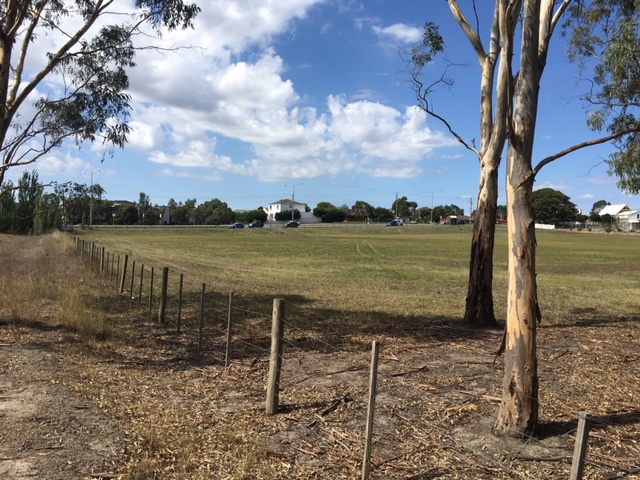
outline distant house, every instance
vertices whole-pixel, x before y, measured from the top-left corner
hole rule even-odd
[[[316,221],[312,213],[307,211],[308,208],[306,204],[287,199],[285,199],[270,204],[264,209],[268,217],[268,221],[275,221],[276,214],[282,212],[288,212],[292,214],[296,208],[300,213],[300,223],[308,223]]]
[[[617,217],[620,214],[626,211],[630,211],[631,210],[629,206],[625,204],[618,205],[608,205],[601,209],[599,213],[600,216],[609,215],[613,217]]]
[[[628,205],[610,205],[603,208],[599,213],[601,217],[608,214],[612,217],[615,228],[626,231],[640,231],[640,211],[631,209]]]
[[[159,224],[162,225],[170,225],[171,221],[170,216],[170,207],[166,206],[159,206],[158,208]]]

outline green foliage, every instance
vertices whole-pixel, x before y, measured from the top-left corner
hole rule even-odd
[[[105,3],[80,0],[73,2],[50,1],[42,2],[28,1],[4,2],[0,8],[3,20],[0,35],[3,57],[3,67],[0,72],[0,96],[3,100],[2,121],[0,125],[0,149],[3,153],[0,174],[0,185],[8,168],[34,162],[70,138],[77,143],[99,140],[112,147],[123,147],[127,140],[130,103],[128,69],[133,67],[136,50],[154,48],[149,42],[139,46],[133,45],[133,38],[154,33],[159,37],[163,31],[191,27],[193,20],[200,10],[196,5],[180,0],[137,0],[129,15],[114,16]],[[47,36],[50,40],[49,52],[43,59],[45,63],[39,72],[30,68],[41,53],[39,49],[31,51],[33,38]],[[45,87],[49,77],[56,75],[64,84],[64,89],[50,89]],[[39,98],[31,105],[25,104],[33,97]],[[20,116],[32,110],[31,118]],[[20,90],[13,90],[12,85],[21,85]],[[151,26],[152,33],[145,26]]]
[[[290,211],[285,211],[277,212],[275,215],[275,220],[280,221],[287,221],[292,220],[292,211],[288,210]],[[294,209],[293,212],[293,219],[295,220],[299,220],[300,218],[300,213],[298,209]]]
[[[51,193],[40,195],[36,202],[36,207],[34,215],[34,225],[33,230],[36,235],[40,235],[59,228],[62,221],[62,212],[60,206],[60,200],[58,196]]]
[[[343,222],[347,217],[347,215],[344,207],[340,208],[336,207],[330,203],[326,202],[321,202],[313,211],[314,216],[321,219],[322,223],[330,223]],[[365,204],[362,201],[361,204]]]
[[[464,210],[456,205],[453,204],[444,206],[440,205],[433,208],[433,218],[434,222],[440,222],[441,220],[445,220],[450,216],[459,216],[464,214]]]
[[[577,219],[578,211],[575,204],[571,202],[569,197],[560,192],[550,188],[543,188],[533,192],[532,197],[532,203],[535,221],[539,223],[552,224],[575,221]]]
[[[0,189],[0,232],[5,233],[11,231],[15,210],[15,192],[13,182],[6,182]]]
[[[412,217],[417,208],[418,204],[412,201],[408,201],[407,197],[403,196],[392,203],[391,209],[395,214],[396,217],[403,218]]]
[[[590,214],[599,214],[600,211],[605,207],[611,204],[605,200],[599,200],[593,204]]]
[[[199,206],[197,208],[194,213],[197,223],[219,225],[229,224],[235,221],[236,218],[234,213],[227,204],[216,198],[212,200],[205,202]]]
[[[267,220],[267,214],[263,209],[259,208],[259,209],[248,211],[246,212],[236,213],[236,220],[245,223],[250,223],[255,220],[266,222]]]
[[[136,225],[138,222],[138,208],[134,205],[130,204],[120,208],[116,213],[115,219],[115,223],[119,225]]]
[[[579,63],[582,71],[586,71],[592,61],[597,62],[591,69],[592,77],[591,88],[585,96],[586,101],[592,106],[587,124],[595,131],[607,130],[612,134],[632,132],[614,141],[618,149],[609,157],[609,174],[618,176],[618,186],[625,191],[637,194],[640,190],[640,119],[637,114],[640,103],[640,48],[640,2],[633,0],[592,0],[588,5],[581,2],[575,2],[568,11],[569,16],[564,28],[570,39],[569,59]]]
[[[411,58],[413,65],[419,68],[422,68],[433,61],[438,54],[443,52],[445,45],[442,36],[440,35],[438,26],[431,22],[427,22],[423,27],[423,31],[422,40],[411,48]]]

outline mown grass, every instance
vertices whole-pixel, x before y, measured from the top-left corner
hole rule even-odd
[[[140,264],[170,267],[173,289],[179,272],[185,273],[185,284],[194,289],[204,281],[212,289],[224,292],[234,290],[237,294],[264,302],[267,298],[282,297],[293,302],[310,306],[323,315],[340,312],[355,321],[365,321],[373,315],[401,320],[457,322],[462,316],[467,288],[471,226],[450,227],[410,226],[391,228],[377,227],[359,228],[319,228],[244,230],[174,230],[170,229],[84,232],[82,238],[96,243],[117,254],[128,254]],[[596,318],[615,318],[637,315],[637,297],[640,278],[640,263],[636,261],[640,240],[639,235],[600,234],[554,231],[538,231],[537,269],[540,303],[544,322],[582,321]],[[506,228],[498,226],[494,262],[494,293],[497,318],[505,320],[508,252]]]

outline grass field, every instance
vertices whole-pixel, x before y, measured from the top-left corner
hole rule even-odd
[[[406,226],[283,230],[169,229],[78,232],[79,237],[137,262],[134,295],[120,294],[115,277],[76,253],[71,237],[57,234],[38,237],[0,236],[0,360],[4,385],[0,426],[6,437],[0,444],[0,477],[17,478],[27,465],[54,480],[70,478],[184,479],[358,479],[361,465],[371,340],[381,343],[371,479],[466,478],[489,480],[568,478],[579,411],[594,415],[584,479],[640,478],[640,399],[638,395],[639,289],[638,236],[538,231],[538,275],[543,322],[538,332],[538,370],[540,381],[540,419],[538,433],[526,441],[495,436],[492,431],[502,387],[503,359],[494,357],[502,332],[458,328],[464,309],[471,228]],[[279,415],[264,416],[265,386],[269,361],[272,298],[287,299]],[[141,263],[145,265],[143,301],[149,285],[149,266],[155,267],[157,296],[160,267],[170,266],[168,322],[157,323],[157,297],[152,314],[135,299]],[[504,321],[507,253],[506,230],[499,227],[496,246],[495,291],[497,316]],[[229,290],[235,290],[230,366],[224,367],[227,302]],[[181,333],[175,329],[177,274],[184,273],[186,290]],[[207,282],[203,351],[197,342],[201,282]]]
[[[185,273],[185,283],[195,290],[203,281],[211,288],[224,293],[233,290],[238,294],[261,301],[276,297],[311,306],[324,314],[341,312],[356,321],[373,317],[400,320],[455,322],[463,316],[467,285],[471,231],[471,226],[444,227],[406,226],[399,228],[376,227],[361,228],[321,228],[241,230],[175,230],[171,229],[83,232],[82,238],[96,243],[111,252],[129,255],[138,262],[157,267],[169,266],[174,284],[178,273]],[[556,231],[537,231],[537,268],[540,302],[544,323],[592,321],[638,315],[638,287],[640,283],[640,264],[637,260],[640,244],[639,235],[597,234]],[[498,227],[494,263],[494,293],[497,318],[504,321],[506,313],[507,227]]]

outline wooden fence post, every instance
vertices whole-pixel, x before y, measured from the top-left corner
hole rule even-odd
[[[203,337],[204,315],[204,308],[205,296],[206,284],[203,282],[202,287],[200,304],[199,321],[199,326],[198,349],[198,353],[200,353],[202,349]]]
[[[135,260],[132,263],[131,277],[130,288],[130,296],[132,300],[135,299],[134,290],[135,270],[136,263]]]
[[[120,270],[120,254],[118,254],[117,261],[117,266],[116,273],[115,278],[116,276],[116,282],[120,281],[119,280]]]
[[[266,411],[266,415],[275,415],[277,411],[279,399],[279,387],[282,362],[283,344],[282,340],[284,329],[284,299],[276,298],[273,303],[271,342],[268,383],[267,388]]]
[[[105,269],[105,247],[102,247],[101,250],[101,268],[100,266],[101,273],[103,273],[104,275]]]
[[[150,278],[150,285],[149,302],[149,306],[148,304],[149,310],[149,314],[153,313],[152,312],[153,298],[154,274],[154,267],[151,267]]]
[[[168,285],[168,281],[169,267],[163,267],[162,278],[161,293],[159,309],[158,316],[158,321],[161,325],[165,323],[166,311],[167,293]]]
[[[230,361],[230,351],[232,336],[232,316],[234,295],[234,291],[230,291],[229,298],[228,311],[227,334],[226,342],[225,365],[225,370],[228,369]]]
[[[123,293],[125,288],[126,275],[127,269],[128,259],[128,255],[125,255],[123,263],[123,267],[121,279],[120,289],[120,293]]]
[[[140,275],[139,290],[138,301],[138,305],[140,308],[142,301],[142,290],[143,286],[144,268],[144,264],[142,264],[141,267]]]
[[[377,375],[379,348],[379,341],[372,341],[372,348],[369,385],[369,401],[367,413],[367,420],[365,434],[364,454],[363,458],[362,473],[361,480],[369,480],[370,466],[371,448],[375,407],[377,384]]]
[[[590,416],[584,412],[580,412],[576,435],[574,451],[570,473],[569,480],[580,480],[583,478],[583,474],[587,449],[590,425]]]
[[[182,308],[183,286],[183,282],[184,274],[182,273],[180,274],[179,287],[178,309],[177,324],[177,333],[180,334],[181,332],[181,326]]]

